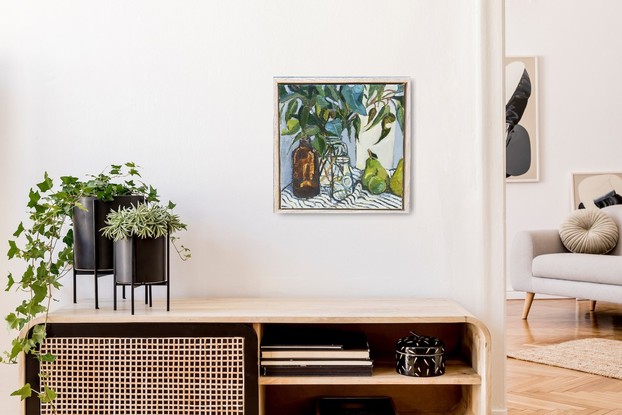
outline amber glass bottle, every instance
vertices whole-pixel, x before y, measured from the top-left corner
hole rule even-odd
[[[319,158],[317,153],[311,146],[307,139],[301,139],[299,145],[294,151],[292,155],[293,191],[294,196],[298,198],[310,198],[316,196],[320,193],[319,174]]]

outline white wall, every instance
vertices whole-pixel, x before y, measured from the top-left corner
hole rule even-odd
[[[503,215],[502,144],[488,138],[502,133],[501,85],[502,9],[501,1],[421,0],[314,2],[281,0],[265,1],[239,0],[223,2],[110,1],[4,2],[0,19],[0,92],[3,201],[1,205],[0,240],[8,238],[23,215],[27,191],[47,170],[52,175],[97,173],[108,164],[132,160],[142,165],[145,179],[158,187],[164,199],[174,199],[190,230],[181,237],[194,252],[191,262],[173,262],[172,296],[406,296],[455,298],[488,324],[493,334],[494,408],[503,408]],[[413,167],[412,213],[405,215],[279,215],[272,213],[273,76],[404,76],[412,78]],[[16,295],[1,293],[0,312],[7,314]],[[0,408],[15,404],[6,397],[11,387],[1,382]],[[92,297],[89,279],[80,284],[80,302]],[[70,301],[71,280],[66,277],[60,305]],[[16,266],[0,258],[1,272]],[[13,376],[14,369],[1,368],[0,377]],[[110,290],[102,289],[101,297],[111,298]]]
[[[536,55],[539,60],[539,103],[541,180],[537,183],[512,183],[507,185],[507,231],[509,244],[517,232],[525,229],[556,228],[570,212],[571,172],[621,172],[622,139],[619,130],[619,122],[622,117],[620,70],[622,63],[622,50],[619,45],[622,34],[619,17],[622,13],[622,3],[616,0],[602,0],[595,2],[576,0],[506,0],[506,54],[511,55]]]

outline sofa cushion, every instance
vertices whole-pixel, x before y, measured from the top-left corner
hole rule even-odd
[[[568,250],[575,253],[594,254],[603,254],[609,252],[616,246],[618,239],[618,228],[613,219],[598,209],[585,209],[572,212],[564,221],[561,225],[559,231],[560,237],[563,244]]]
[[[600,255],[568,253],[557,253],[555,254],[548,254],[535,257],[532,264],[532,269],[534,277],[568,280],[617,285],[622,285],[622,257],[613,255]]]

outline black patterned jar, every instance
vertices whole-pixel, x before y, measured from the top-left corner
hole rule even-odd
[[[431,377],[445,374],[445,345],[440,339],[433,337],[420,336],[412,332],[410,336],[398,340],[396,346],[396,370],[399,374],[417,377]]]

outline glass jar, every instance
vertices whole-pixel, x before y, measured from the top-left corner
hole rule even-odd
[[[338,138],[334,137],[326,138],[326,150],[321,162],[320,175],[320,186],[327,189],[332,188],[333,176],[333,168],[338,157],[348,157],[348,153],[346,145]]]
[[[342,156],[336,157],[335,162],[332,167],[331,197],[336,200],[340,201],[343,200],[353,193],[354,187],[354,180],[353,180],[349,157],[347,156]]]

